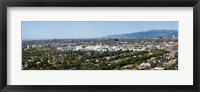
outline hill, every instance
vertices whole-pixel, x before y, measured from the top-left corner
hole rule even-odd
[[[145,31],[133,33],[124,34],[112,35],[105,36],[102,38],[111,38],[126,39],[137,39],[152,38],[161,38],[159,37],[165,38],[178,37],[178,31],[176,30],[148,30],[150,31]]]

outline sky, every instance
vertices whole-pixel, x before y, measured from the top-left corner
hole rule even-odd
[[[22,40],[27,40],[46,39],[69,39],[88,38],[92,38],[101,37],[109,35],[123,34],[126,33],[132,33],[144,31],[155,30],[178,30],[178,22],[173,21],[167,22],[168,21],[162,22],[118,22],[73,22],[46,22],[28,21],[23,21],[22,24]]]

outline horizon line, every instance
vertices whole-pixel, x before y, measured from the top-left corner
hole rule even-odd
[[[70,38],[25,38],[23,39],[22,37],[22,41],[25,40],[48,40],[61,39],[115,39],[113,38],[104,38],[107,36],[111,36],[112,35],[106,35],[106,36],[96,37],[86,37],[78,38],[76,37],[72,38],[74,37]],[[139,32],[146,32],[156,30],[154,31],[158,31],[161,30],[159,31],[164,30],[169,30],[178,31],[178,28],[177,30],[175,29],[150,29],[152,30],[142,31]],[[136,33],[140,33],[138,32],[132,32],[130,33],[115,34],[111,34],[114,35],[118,35],[127,34]]]

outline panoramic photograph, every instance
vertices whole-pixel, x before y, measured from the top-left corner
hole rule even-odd
[[[21,22],[22,40],[22,70],[178,70],[178,21],[24,21]]]

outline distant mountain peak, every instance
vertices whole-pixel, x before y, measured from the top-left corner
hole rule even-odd
[[[113,38],[128,39],[136,39],[151,38],[166,37],[172,37],[173,36],[178,37],[178,31],[176,30],[150,30],[146,31],[132,33],[128,33],[115,35],[109,35],[102,38]]]

